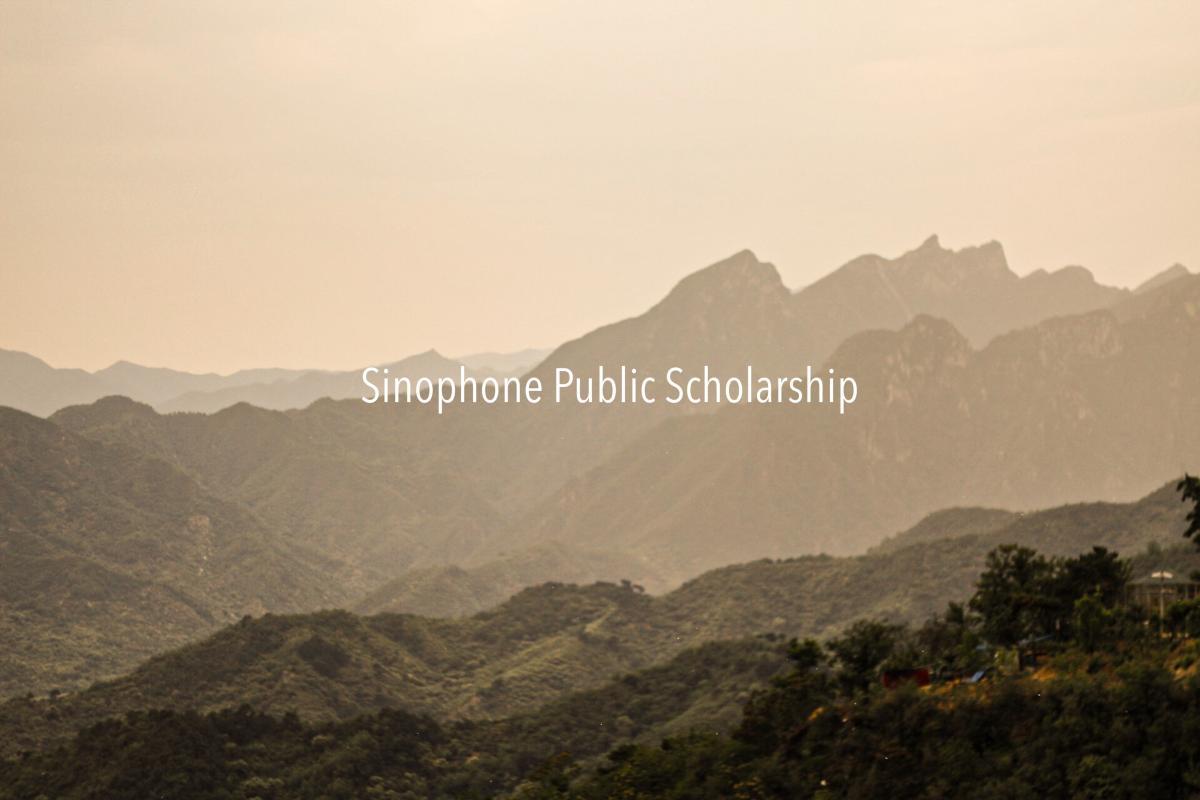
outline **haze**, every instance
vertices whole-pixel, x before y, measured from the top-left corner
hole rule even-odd
[[[1200,267],[1200,48],[1200,4],[883,3],[565,4],[534,3],[320,4],[315,3],[0,4],[0,347],[30,351],[57,366],[102,367],[119,358],[186,369],[226,371],[253,366],[353,368],[434,347],[447,354],[551,345],[648,307],[686,273],[747,246],[776,266],[796,289],[865,250],[897,255],[936,231],[948,247],[1000,239],[1018,273],[1083,263],[1104,282],[1129,286],[1176,261]]]

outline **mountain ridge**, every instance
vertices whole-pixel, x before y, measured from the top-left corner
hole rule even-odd
[[[223,374],[213,372],[193,373],[165,367],[148,367],[123,359],[95,372],[72,368],[56,368],[33,355],[18,351],[0,349],[0,404],[45,417],[65,407],[89,403],[107,396],[127,396],[166,412],[193,411],[213,413],[238,402],[249,402],[268,408],[302,408],[325,396],[358,397],[361,389],[361,370],[254,368]],[[476,366],[468,370],[476,374],[502,376],[523,371],[544,355],[545,351],[529,349],[515,353],[480,353],[468,356]],[[433,348],[402,359],[378,365],[415,377],[427,371],[430,378],[457,374],[459,361],[445,358]]]
[[[595,366],[602,359],[665,361],[696,361],[685,344],[694,332],[672,338],[663,328],[698,314],[727,347],[712,349],[717,366],[726,370],[726,362],[757,363],[767,372],[798,357],[817,363],[827,359],[837,344],[855,332],[878,327],[896,328],[922,313],[949,318],[978,347],[1000,333],[1050,317],[1112,306],[1132,291],[1102,285],[1083,267],[1067,267],[1048,273],[1041,269],[1019,278],[1009,267],[1001,244],[993,241],[956,250],[946,249],[935,234],[917,247],[891,259],[872,254],[855,257],[807,286],[788,291],[775,268],[745,249],[682,278],[660,302],[645,312],[570,340],[551,351],[526,350],[519,354],[475,354],[468,356],[483,374],[512,374],[549,367],[547,363]],[[332,374],[355,375],[355,371],[252,369],[227,374],[196,374],[120,361],[94,373],[56,369],[30,355],[0,350],[0,403],[45,416],[59,409],[113,394],[127,395],[167,411],[216,411],[241,399],[274,408],[302,408],[322,396],[358,396],[351,380],[330,383]],[[1148,290],[1188,274],[1182,266],[1176,265],[1142,283],[1134,292]],[[730,311],[743,305],[746,318],[758,314],[761,320],[726,318],[706,314],[721,294]],[[648,339],[650,349],[619,341],[630,330],[627,340]],[[662,325],[651,324],[658,316],[671,321]],[[299,380],[291,393],[283,387]]]

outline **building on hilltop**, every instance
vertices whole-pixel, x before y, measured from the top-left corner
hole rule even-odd
[[[1162,616],[1173,603],[1197,599],[1200,595],[1200,583],[1191,577],[1177,574],[1164,570],[1160,570],[1129,583],[1126,590],[1126,599],[1129,604],[1140,607],[1152,614]]]

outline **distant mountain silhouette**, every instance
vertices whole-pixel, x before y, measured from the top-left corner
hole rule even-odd
[[[0,349],[0,404],[45,417],[64,405],[93,402],[101,397],[114,393],[114,386],[107,381],[83,370],[75,369],[57,369],[30,354]]]
[[[94,375],[112,389],[107,394],[121,394],[152,405],[163,403],[183,394],[213,392],[262,383],[292,380],[303,376],[306,371],[273,368],[241,370],[228,375],[220,375],[213,373],[196,374],[165,368],[146,367],[126,361],[119,361],[106,368],[97,371]]]
[[[481,374],[502,375],[512,375],[523,374],[537,365],[552,351],[548,349],[528,348],[523,350],[510,353],[492,352],[476,353],[455,357],[454,360]]]
[[[246,403],[260,408],[281,410],[303,408],[321,398],[360,398],[364,389],[361,370],[341,372],[310,371],[300,375],[269,382],[227,387],[210,391],[185,393],[157,405],[163,413],[182,411],[212,413],[239,403]],[[390,377],[427,377],[433,380],[445,377],[458,378],[460,370],[459,362],[446,358],[433,349],[393,363],[377,365],[381,371],[386,368]]]
[[[206,391],[188,392],[156,405],[161,412],[189,411],[211,413],[238,403],[246,403],[263,408],[281,410],[303,408],[320,398],[344,399],[362,397],[364,388],[361,370],[341,372],[310,371],[297,376]],[[431,378],[458,378],[461,364],[468,367],[468,374],[478,377],[492,376],[501,377],[521,373],[539,361],[547,351],[530,349],[511,354],[497,353],[482,353],[466,357],[471,363],[445,357],[433,349],[393,363],[372,365],[388,369],[390,377]]]
[[[121,361],[95,372],[73,369],[58,369],[33,356],[15,351],[0,350],[0,404],[45,417],[69,405],[85,404],[112,395],[125,396],[150,405],[164,412],[189,411],[212,413],[241,402],[272,409],[302,408],[323,397],[339,399],[362,396],[361,370],[341,371],[275,369],[248,369],[221,376],[214,373],[197,374]],[[473,374],[502,376],[522,372],[537,363],[548,351],[531,349],[513,353],[484,353],[468,356]],[[394,376],[431,377],[457,376],[460,362],[431,350],[393,363],[374,365],[389,368]]]
[[[245,370],[224,376],[211,373],[196,374],[163,368],[153,368],[122,361],[94,373],[78,369],[55,368],[30,354],[0,349],[0,406],[8,406],[44,417],[65,406],[93,402],[102,397],[113,395],[131,396],[148,403],[161,403],[182,393],[214,391],[222,387],[238,386],[299,376],[303,371],[272,369]]]
[[[822,362],[847,337],[862,330],[898,328],[921,313],[948,319],[977,347],[999,334],[1055,316],[1109,307],[1131,292],[1098,284],[1085,268],[1071,267],[1019,277],[1009,268],[1001,246],[995,242],[956,251],[945,249],[934,235],[917,248],[892,260],[873,255],[860,256],[793,294],[783,284],[776,269],[745,250],[686,277],[662,301],[642,315],[605,326],[550,351],[529,349],[515,353],[480,353],[462,357],[466,360],[442,359],[433,350],[388,365],[415,375],[420,364],[438,378],[462,362],[480,375],[509,375],[534,370],[545,379],[558,366],[583,369],[624,364],[646,371],[678,366],[691,369],[706,364],[721,374],[753,362],[764,373],[779,372],[802,361]],[[119,362],[96,372],[54,368],[27,354],[0,350],[0,403],[44,416],[66,406],[90,402],[107,395],[124,395],[164,410],[212,412],[242,402],[273,409],[302,408],[323,396],[335,399],[357,397],[361,391],[360,371],[248,369],[228,375],[196,374]],[[1137,288],[1142,292],[1188,274],[1182,266],[1176,265]],[[668,412],[660,408],[636,414],[654,420]]]

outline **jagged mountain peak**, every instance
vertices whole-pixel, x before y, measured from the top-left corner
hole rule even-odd
[[[750,249],[744,249],[727,258],[714,263],[687,276],[676,285],[663,301],[663,305],[692,301],[699,296],[709,301],[717,299],[721,296],[734,296],[747,292],[755,294],[761,293],[786,295],[787,291],[777,270],[772,264],[760,261]]]
[[[934,233],[927,237],[918,248],[918,250],[942,250],[942,248],[938,234]]]
[[[888,264],[890,271],[908,278],[924,282],[932,288],[943,290],[978,280],[1011,280],[1017,278],[1009,268],[1003,247],[998,241],[992,240],[979,245],[954,250],[942,247],[937,235],[932,235],[917,248],[902,255]]]
[[[686,276],[659,302],[640,315],[607,325],[561,345],[535,369],[539,374],[549,374],[559,366],[593,369],[597,364],[627,364],[646,370],[686,365],[711,365],[716,371],[752,363],[768,370],[785,361],[792,360],[801,341],[791,326],[790,294],[774,265],[761,261],[751,250],[743,250]]]
[[[845,290],[837,288],[848,282],[866,282],[883,286],[889,294],[907,295],[912,287],[920,287],[925,291],[946,292],[982,279],[989,283],[996,280],[1015,281],[1017,276],[1009,268],[1003,246],[996,240],[955,250],[942,246],[938,234],[933,234],[916,247],[890,259],[876,254],[858,256],[809,286],[797,292],[797,296]]]
[[[1040,270],[1022,279],[1010,268],[1003,246],[994,240],[956,250],[945,248],[935,234],[917,247],[891,259],[875,255],[860,256],[794,295],[794,309],[807,322],[818,353],[831,352],[838,343],[854,332],[878,327],[897,329],[920,313],[928,313],[951,320],[975,347],[982,347],[995,336],[1055,316],[1079,313],[1112,306],[1126,294],[1124,290],[1099,284],[1086,268],[1071,266],[1050,273]]]

